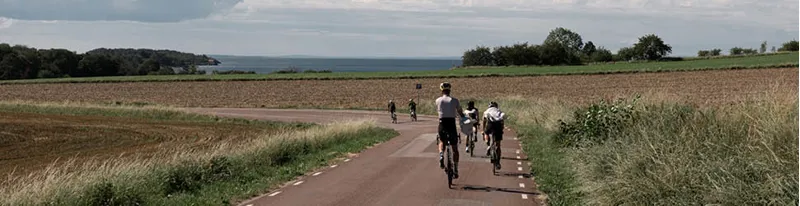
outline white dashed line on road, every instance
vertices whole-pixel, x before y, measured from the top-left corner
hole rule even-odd
[[[525,188],[525,184],[523,183],[519,183],[519,185],[521,188]]]
[[[517,159],[521,159],[521,157],[520,156],[516,156]]]
[[[275,192],[269,195],[268,196],[272,197],[277,195],[281,193],[281,191],[276,191],[278,192]]]
[[[519,175],[518,178],[521,179],[524,177],[521,175]]]
[[[520,150],[516,150],[516,154],[520,154]]]
[[[352,159],[345,159],[344,162],[348,162]]]
[[[294,185],[296,186],[302,184],[304,181],[299,181],[293,184]]]
[[[517,165],[522,165],[522,162],[519,162],[518,160]]]
[[[334,168],[338,166],[339,165],[332,165],[329,167]]]
[[[313,176],[317,176],[321,174],[323,172],[317,172],[313,174],[311,175]]]
[[[527,194],[522,194],[521,197],[522,195],[522,199],[528,199],[528,198]]]
[[[253,204],[247,204],[249,205],[245,205],[248,206],[253,206]]]
[[[522,167],[518,167],[518,171],[522,171]]]

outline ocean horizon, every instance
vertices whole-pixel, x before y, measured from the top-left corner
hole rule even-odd
[[[445,70],[461,65],[461,60],[453,57],[409,58],[380,58],[358,57],[324,57],[302,56],[272,57],[248,56],[209,55],[209,56],[218,60],[222,63],[218,65],[213,65],[199,66],[198,68],[202,70],[211,71],[215,70],[222,71],[230,70],[253,71],[259,74],[264,74],[289,68],[296,68],[304,70],[330,70],[336,72],[371,72],[382,71],[389,72],[412,71]]]

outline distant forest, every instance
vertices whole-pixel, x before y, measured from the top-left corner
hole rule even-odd
[[[152,75],[185,74],[204,74],[204,71],[198,71],[196,65],[217,65],[221,63],[217,60],[207,56],[168,50],[138,49],[115,49],[101,48],[92,50],[82,54],[64,49],[38,49],[21,45],[10,45],[3,42],[0,46],[0,80],[21,79],[46,78],[75,77],[113,76]]]

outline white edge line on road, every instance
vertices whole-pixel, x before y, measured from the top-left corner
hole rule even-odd
[[[525,188],[525,184],[523,183],[519,183],[519,185],[521,188]]]
[[[275,192],[269,195],[268,196],[272,197],[277,195],[281,193],[281,191],[276,191],[278,192]]]
[[[253,204],[247,204],[249,205],[245,205],[248,206],[253,206]]]
[[[522,199],[528,199],[528,198],[527,194],[522,194],[521,197],[522,195]]]
[[[522,167],[518,167],[518,171],[522,171]]]
[[[345,159],[344,162],[348,162],[352,159]]]
[[[294,185],[296,186],[302,184],[304,181],[299,181],[293,184]]]
[[[317,176],[323,173],[321,172],[317,172],[311,175],[313,176]]]
[[[339,165],[332,165],[329,167],[334,168],[338,166]]]

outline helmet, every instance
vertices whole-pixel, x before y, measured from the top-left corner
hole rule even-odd
[[[489,107],[493,107],[497,108],[498,107],[498,103],[493,101],[489,103]]]
[[[448,82],[444,82],[440,84],[440,90],[450,90],[451,88],[451,84]]]
[[[475,102],[473,101],[468,101],[468,107],[474,107]]]
[[[394,100],[390,100],[389,103],[392,103],[393,101]]]
[[[409,99],[409,102],[413,102],[413,99]]]

